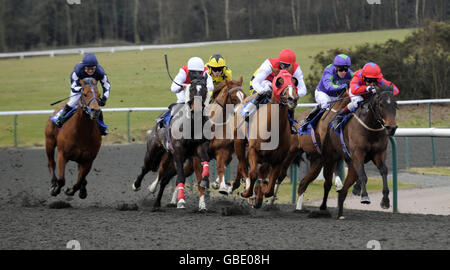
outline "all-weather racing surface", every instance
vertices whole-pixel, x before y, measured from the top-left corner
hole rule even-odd
[[[236,194],[226,197],[211,197],[207,202],[208,212],[198,212],[198,198],[196,189],[186,189],[187,209],[165,207],[171,198],[172,186],[166,189],[162,202],[162,211],[153,212],[152,207],[156,194],[149,194],[147,187],[155,178],[156,174],[147,174],[140,191],[134,192],[131,186],[142,165],[145,152],[145,144],[102,146],[87,180],[88,197],[82,201],[77,195],[70,197],[62,193],[56,197],[50,197],[50,177],[44,148],[23,149],[19,148],[0,148],[0,249],[66,249],[74,239],[81,249],[107,249],[196,250],[200,249],[249,250],[272,249],[276,250],[331,249],[367,249],[372,240],[379,241],[381,249],[450,249],[450,215],[438,215],[407,214],[346,209],[345,220],[336,220],[336,208],[330,207],[331,218],[312,218],[307,214],[294,213],[295,205],[279,204],[273,207],[264,206],[260,209],[252,209],[246,201]],[[76,179],[77,168],[75,163],[69,162],[66,171],[66,187],[70,187]],[[234,177],[235,169],[229,174]],[[319,210],[310,206],[309,210]]]

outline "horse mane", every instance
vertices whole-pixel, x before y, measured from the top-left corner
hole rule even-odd
[[[220,93],[222,89],[226,86],[226,81],[222,81],[224,82],[220,82],[214,89],[211,97],[211,101],[215,99]]]

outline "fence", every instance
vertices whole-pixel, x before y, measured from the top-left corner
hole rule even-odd
[[[8,111],[0,112],[0,116],[13,116],[13,129],[14,147],[18,147],[17,138],[18,136],[17,131],[18,115],[28,115],[51,114],[54,110],[30,110],[28,111]],[[131,112],[146,111],[163,111],[168,109],[165,107],[132,107],[130,108],[107,108],[101,109],[105,112],[127,112],[127,139],[129,143],[131,141],[130,126],[130,116]],[[427,99],[425,100],[416,100],[398,101],[398,105],[407,105],[428,104],[428,116],[429,128],[432,124],[431,115],[431,104],[442,103],[450,103],[450,99]],[[318,104],[314,103],[301,103],[296,107],[314,107]],[[436,164],[434,144],[433,136],[432,139],[433,165]]]
[[[18,58],[22,59],[26,57],[39,56],[46,56],[53,57],[57,55],[76,54],[94,53],[101,52],[106,52],[113,53],[119,51],[141,51],[151,49],[168,49],[175,48],[194,47],[211,45],[224,44],[238,43],[259,41],[259,39],[250,39],[248,40],[234,40],[222,41],[200,42],[177,44],[148,45],[134,46],[125,46],[103,47],[78,48],[68,49],[49,50],[43,51],[20,52],[14,53],[0,53],[0,59],[5,58]]]

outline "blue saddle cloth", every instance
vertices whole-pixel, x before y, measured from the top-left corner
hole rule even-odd
[[[315,129],[319,120],[323,114],[326,110],[327,109],[321,109],[317,115],[308,123],[307,127],[304,132],[300,129],[299,128],[298,134],[301,135],[310,135],[311,133],[311,129]]]
[[[356,110],[356,108],[352,110],[349,113],[345,115],[340,123],[339,128],[338,130],[335,130],[330,123],[330,127],[339,138],[344,152],[346,153],[349,158],[351,158],[351,155],[346,146],[344,138],[343,133],[344,128],[349,119],[353,116],[353,114]]]

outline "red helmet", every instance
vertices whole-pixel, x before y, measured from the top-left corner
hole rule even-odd
[[[376,64],[372,62],[368,62],[370,63],[365,64],[362,70],[362,76],[366,78],[373,78],[382,79],[383,75],[382,75],[380,67]]]
[[[293,65],[296,63],[296,56],[294,52],[292,50],[288,49],[282,49],[280,53],[278,59],[280,62],[287,63]]]

